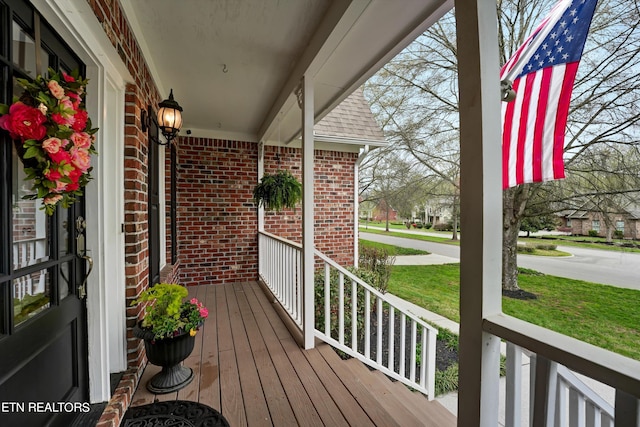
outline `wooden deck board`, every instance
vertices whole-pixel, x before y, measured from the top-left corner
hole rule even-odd
[[[221,410],[220,391],[220,379],[218,349],[217,312],[216,287],[210,286],[206,287],[201,287],[206,290],[205,297],[201,300],[209,310],[209,315],[198,336],[202,341],[201,368],[199,401],[219,411]]]
[[[257,324],[253,310],[261,310],[260,306],[252,307],[250,306],[246,295],[239,295],[238,301],[251,347],[251,351],[253,355],[260,378],[263,390],[268,390],[265,396],[271,417],[271,420],[274,426],[296,425],[296,419],[280,380],[265,343]]]
[[[327,344],[319,343],[316,348],[305,351],[299,347],[269,300],[256,283],[190,287],[190,297],[195,296],[209,308],[209,317],[197,335],[194,351],[183,363],[193,369],[195,377],[190,385],[176,393],[155,395],[146,390],[146,381],[161,369],[152,365],[147,366],[131,404],[137,406],[153,402],[177,399],[199,401],[222,412],[232,426],[347,426],[369,426],[418,425],[415,420],[424,420],[423,425],[455,425],[455,416],[446,416],[447,411],[436,402],[427,402],[419,413],[407,410],[401,396],[390,398],[388,392],[398,385],[381,383],[387,379],[359,366],[349,366],[360,362],[341,360]],[[404,405],[397,405],[399,399]]]
[[[237,363],[246,416],[248,425],[263,425],[270,420],[269,413],[258,373],[247,335],[245,327],[238,303],[239,295],[233,295],[236,297],[227,299],[229,308],[234,347]],[[236,294],[243,291],[231,288],[227,288],[227,293],[232,292]]]

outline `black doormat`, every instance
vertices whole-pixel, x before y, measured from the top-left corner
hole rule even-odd
[[[125,414],[121,425],[124,427],[157,427],[161,426],[184,427],[229,427],[227,420],[217,411],[210,407],[196,402],[178,400],[174,401],[158,402],[142,406],[130,407]]]

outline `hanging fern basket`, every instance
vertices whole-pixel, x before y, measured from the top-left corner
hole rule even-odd
[[[253,195],[254,203],[259,206],[263,206],[266,210],[280,211],[286,208],[294,209],[296,205],[302,198],[302,184],[287,170],[279,170],[274,174],[265,174],[258,185],[254,188]]]

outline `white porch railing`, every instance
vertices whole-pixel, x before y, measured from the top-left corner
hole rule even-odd
[[[526,425],[522,414],[527,408],[529,412],[529,426],[573,426],[640,427],[640,362],[503,314],[486,318],[483,325],[486,331],[507,341],[506,427]],[[615,388],[615,407],[608,403],[576,377],[572,370]],[[523,399],[523,383],[522,364],[523,350],[516,345],[532,350],[530,369],[530,399]]]
[[[13,266],[14,270],[26,267],[32,265],[41,260],[46,260],[46,237],[42,238],[37,238],[27,239],[13,243],[12,252],[13,250]],[[12,297],[18,299],[22,299],[27,295],[36,295],[45,291],[45,283],[47,270],[45,269],[39,272],[14,279],[12,290]]]
[[[535,386],[535,381],[542,381],[549,384],[548,407],[553,411],[549,419],[553,420],[551,425],[559,427],[568,426],[591,426],[614,427],[615,408],[605,400],[567,368],[553,361],[549,363],[548,375],[537,375],[536,362],[536,355],[511,343],[507,343],[506,404],[506,426],[521,426],[526,424],[526,418],[522,414],[526,410],[530,413],[534,406]],[[523,357],[528,357],[530,360],[528,377],[530,381],[529,399],[523,399],[523,374],[522,363]],[[533,425],[530,417],[528,425]],[[528,408],[523,407],[528,404]]]
[[[302,246],[298,244],[265,232],[259,232],[259,274],[261,279],[267,286],[295,323],[302,329]]]
[[[347,354],[399,381],[427,395],[430,400],[434,398],[436,343],[437,330],[413,315],[397,308],[381,293],[347,270],[316,250],[314,255],[322,261],[324,267],[316,275],[316,285],[315,336]],[[259,275],[298,326],[302,328],[301,246],[265,232],[259,232]]]

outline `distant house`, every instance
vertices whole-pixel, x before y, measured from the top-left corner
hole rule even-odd
[[[581,209],[564,211],[561,215],[561,225],[558,229],[569,231],[574,235],[588,235],[590,230],[596,231],[599,236],[606,237],[607,233],[607,227],[604,215],[596,210],[583,206]],[[625,239],[640,239],[640,205],[632,204],[620,210],[620,212],[609,214],[613,226],[612,235],[615,230],[622,232]]]
[[[387,210],[387,203],[382,199],[374,208],[371,215],[371,219],[375,221],[387,221],[387,212],[388,210],[388,221],[398,221],[398,211],[389,206]]]

